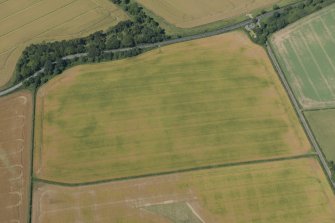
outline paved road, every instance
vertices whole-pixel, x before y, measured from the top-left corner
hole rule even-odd
[[[253,23],[252,19],[249,19],[244,21],[224,27],[220,29],[213,31],[206,32],[201,34],[197,34],[180,38],[165,41],[157,43],[149,44],[144,44],[136,46],[137,47],[119,49],[111,50],[107,50],[103,52],[108,53],[124,52],[135,48],[144,49],[145,49],[164,46],[177,43],[189,41],[213,36],[218,35],[238,29],[244,27],[249,24]],[[38,76],[42,71],[43,70],[41,70],[37,72],[31,77],[29,77],[23,81],[19,83],[18,84],[0,92],[0,96],[2,96],[10,93],[13,92],[22,86],[24,81],[29,80],[30,78]],[[75,54],[66,56],[61,59],[66,60],[78,58],[87,56],[87,53],[78,53],[80,54]],[[284,8],[281,8],[281,9],[269,12],[259,16],[255,18],[259,20],[261,19],[272,16],[275,12],[278,12],[284,10]]]
[[[189,41],[204,38],[221,34],[241,28],[253,22],[252,21],[251,19],[245,21],[225,27],[215,31],[207,32],[202,34],[198,34],[190,36],[165,41],[157,43],[149,44],[145,44],[139,45],[135,47],[130,48],[126,48],[111,50],[107,50],[103,52],[107,53],[112,53],[129,51],[129,50],[137,48],[141,49],[145,49],[164,46],[177,43]],[[11,93],[20,88],[23,84],[23,82],[28,80],[34,77],[36,77],[43,72],[44,69],[38,70],[35,74],[30,77],[27,78],[23,81],[5,90],[1,91],[0,92],[0,96],[3,96],[7,94]],[[80,54],[75,54],[66,56],[61,59],[66,60],[78,58],[87,56],[87,53],[78,53]],[[263,16],[269,16],[273,14],[273,12],[266,14],[259,18],[263,18]]]
[[[0,91],[0,97],[6,95],[15,91],[21,87],[22,85],[23,87],[23,82],[35,77],[36,77],[41,74],[44,70],[44,68],[40,70],[35,73],[31,76],[27,78],[23,81],[9,88],[2,91]]]
[[[249,19],[244,21],[224,27],[220,29],[213,31],[206,32],[201,34],[197,34],[176,39],[169,40],[157,43],[149,44],[144,44],[136,46],[136,47],[140,49],[144,49],[164,46],[177,43],[189,41],[204,38],[213,36],[221,34],[235,30],[244,27],[249,24],[253,23],[252,19]],[[38,71],[31,77],[29,77],[23,81],[9,88],[2,91],[0,91],[0,97],[13,92],[18,89],[22,86],[24,81],[29,80],[30,78],[38,76],[39,74],[43,72],[43,68],[42,70]],[[262,15],[259,15],[259,16],[255,18],[259,20],[272,16],[275,12],[281,12],[287,7],[292,6],[292,5],[288,5],[288,6],[269,12],[266,13]],[[80,54],[75,54],[66,56],[61,59],[66,60],[78,58],[87,56],[87,53],[78,53]],[[124,52],[135,48],[135,47],[134,47],[130,48],[125,48],[121,49],[109,50],[103,51],[107,53],[114,52],[112,53],[120,52]],[[293,5],[295,5],[301,3],[299,2],[294,4]]]
[[[143,49],[158,47],[184,42],[199,39],[217,35],[221,34],[241,28],[253,22],[252,21],[251,19],[238,23],[213,31],[200,34],[196,34],[191,36],[184,37],[165,41],[151,44],[143,44],[136,46],[137,47],[136,48]],[[77,58],[85,56],[87,56],[87,53],[81,53],[77,54],[71,55],[61,58],[64,60]],[[125,48],[112,50],[108,50],[104,51],[105,53],[116,52],[124,52],[135,48],[135,47],[130,47],[132,48]],[[272,12],[271,15],[273,14]]]
[[[302,110],[299,105],[297,100],[293,93],[293,92],[289,85],[279,64],[270,45],[267,42],[267,50],[270,57],[285,88],[292,103],[305,130],[307,135],[319,158],[323,167],[325,170],[329,179],[332,184],[334,189],[335,189],[335,182],[332,181],[332,174],[329,167],[325,157],[320,148],[309,125],[308,124]]]

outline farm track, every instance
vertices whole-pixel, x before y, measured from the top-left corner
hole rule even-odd
[[[230,163],[211,165],[197,167],[170,171],[154,173],[149,174],[132,176],[117,178],[103,180],[97,181],[77,183],[66,183],[54,181],[47,180],[40,178],[36,178],[32,179],[36,182],[38,182],[67,187],[74,187],[87,186],[107,183],[123,181],[132,180],[136,179],[152,177],[168,175],[184,173],[190,172],[197,171],[229,167],[235,166],[252,165],[261,163],[276,162],[287,160],[292,160],[306,158],[314,157],[318,155],[317,153],[310,153],[306,154],[300,155],[267,159],[248,161]]]

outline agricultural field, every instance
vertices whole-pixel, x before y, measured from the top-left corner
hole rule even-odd
[[[78,66],[65,72],[42,87],[37,94],[36,116],[34,173],[39,178],[61,182],[74,183],[133,176],[218,164],[271,158],[303,154],[309,152],[311,148],[277,76],[263,48],[252,43],[243,32],[233,32],[227,34],[163,47],[130,59],[93,65]]]
[[[81,36],[87,35],[93,32],[107,28],[126,18],[125,13],[114,5],[108,0],[15,0],[11,0],[3,1],[0,1],[0,87],[7,83],[11,79],[17,61],[25,47],[32,43],[36,43],[44,41],[49,41],[66,39],[70,39]]]
[[[278,32],[271,38],[271,42],[276,52],[278,59],[285,74],[292,88],[302,107],[306,109],[332,107],[335,105],[335,60],[335,25],[334,21],[335,15],[335,6],[334,4],[324,9],[311,15]]]
[[[31,146],[32,138],[31,134],[32,124],[32,95],[28,92],[21,92],[0,98],[0,179],[0,222],[6,223],[13,222],[28,222],[30,188],[31,152]]]
[[[176,0],[135,0],[139,3],[155,14],[177,27],[182,28],[191,28],[211,23],[222,20],[229,20],[235,17],[243,16],[244,18],[248,18],[246,14],[266,8],[271,8],[275,4],[281,5],[296,2],[293,0],[213,0],[209,1],[203,0],[182,0],[184,1]]]
[[[38,223],[47,222],[51,223],[66,222],[129,222],[144,223],[157,222],[161,223],[184,222],[192,222],[196,223],[215,222],[244,223],[248,222],[267,223],[313,223],[317,222],[328,223],[335,223],[335,201],[333,193],[318,162],[311,158],[302,158],[304,159],[291,160],[250,165],[220,168],[208,170],[194,171],[186,173],[162,176],[88,186],[74,187],[64,187],[39,183],[35,185],[33,201],[33,222]]]
[[[335,110],[331,109],[330,109],[325,110],[309,111],[305,112],[306,119],[307,118],[310,125],[317,140],[328,160],[330,160],[335,161],[335,151],[334,147],[335,143]]]

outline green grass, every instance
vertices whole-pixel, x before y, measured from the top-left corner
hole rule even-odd
[[[327,159],[330,160],[335,161],[335,146],[334,148],[335,142],[335,110],[331,109],[326,109],[328,110],[307,111],[305,114],[318,142],[326,156]]]
[[[331,107],[335,106],[335,80],[334,76],[335,70],[335,32],[334,34],[335,25],[334,21],[335,17],[335,3],[325,9],[305,18],[277,33],[273,36],[271,42],[274,46],[280,63],[289,82],[294,92],[303,108],[318,108]]]
[[[50,82],[39,91],[37,103],[35,149],[35,172],[39,178],[64,182],[75,183],[169,171],[200,166],[285,156],[305,153],[310,149],[309,145],[278,79],[264,50],[250,41],[247,36],[240,32],[173,45],[155,50],[138,57],[121,61],[77,67]]]

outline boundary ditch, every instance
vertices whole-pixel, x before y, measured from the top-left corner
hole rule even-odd
[[[220,168],[247,165],[252,165],[262,163],[276,162],[281,161],[315,157],[319,154],[316,153],[310,153],[306,154],[298,155],[295,156],[281,157],[269,159],[258,160],[246,161],[231,163],[218,164],[203,166],[184,169],[175,170],[163,172],[153,173],[123,177],[108,179],[88,182],[76,183],[69,183],[53,181],[39,178],[33,178],[34,181],[48,184],[66,187],[73,187],[88,186],[101,184],[108,183],[124,181],[137,179],[144,178],[155,177],[167,175],[177,174],[203,170],[216,169]]]
[[[304,115],[303,110],[304,109],[301,109],[297,100],[282,70],[275,54],[271,45],[271,43],[267,42],[266,47],[269,57],[278,75],[287,94],[288,95],[291,102],[299,119],[310,142],[317,154],[322,167],[325,172],[330,183],[334,192],[335,189],[335,183],[332,178],[332,174],[327,161],[311,129],[309,124]]]

